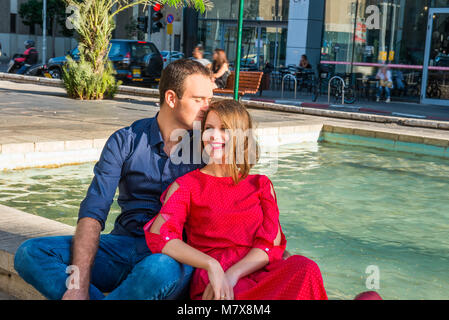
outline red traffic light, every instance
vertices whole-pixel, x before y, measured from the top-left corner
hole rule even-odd
[[[153,6],[153,10],[156,11],[156,12],[161,10],[161,5],[158,3],[157,3]]]

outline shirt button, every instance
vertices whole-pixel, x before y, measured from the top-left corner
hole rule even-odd
[[[166,236],[165,240],[169,240],[171,238],[167,237]]]
[[[268,253],[269,249],[270,248],[265,248],[265,252],[266,250]]]

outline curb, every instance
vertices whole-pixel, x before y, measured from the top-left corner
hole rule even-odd
[[[251,98],[242,100],[247,105],[251,107],[264,108],[271,110],[275,110],[300,113],[317,116],[354,120],[375,122],[382,123],[394,123],[399,125],[434,129],[449,130],[449,122],[439,120],[435,117],[429,117],[417,115],[386,111],[369,108],[346,105],[333,105],[305,102],[295,102],[282,100]],[[371,112],[369,113],[357,113],[355,112]]]
[[[43,77],[28,76],[22,75],[4,73],[0,72],[0,80],[7,80],[17,82],[26,83],[30,83],[38,85],[43,85],[64,88],[62,80],[58,79],[51,79]],[[138,95],[152,97],[159,97],[159,91],[156,89],[135,87],[131,86],[120,85],[118,89],[118,93],[121,94]]]
[[[282,100],[250,98],[248,99],[242,99],[241,102],[248,107],[277,111],[290,112],[318,116],[343,119],[384,123],[394,123],[399,125],[434,129],[449,130],[449,122],[436,120],[431,117],[425,119],[405,117],[411,115],[376,110],[368,108],[352,107],[343,107],[352,111],[331,110],[333,109],[341,109],[341,106],[301,102],[294,102],[293,106],[291,101]],[[58,87],[63,87],[62,80],[3,73],[0,73],[0,80],[6,80]],[[144,88],[128,86],[119,86],[118,93],[123,94],[139,95],[150,97],[158,97],[159,93],[157,89]],[[376,114],[358,113],[353,111],[362,111],[367,112],[382,113],[383,115]],[[232,99],[232,97],[220,96],[213,96],[217,99]]]

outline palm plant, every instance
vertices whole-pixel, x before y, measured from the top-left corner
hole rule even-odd
[[[64,85],[69,96],[73,98],[86,99],[95,99],[112,98],[117,90],[118,84],[114,77],[114,70],[108,58],[109,45],[115,25],[114,20],[114,16],[127,9],[137,5],[151,5],[158,3],[175,7],[179,7],[185,5],[191,6],[202,12],[213,6],[210,0],[65,0],[68,5],[77,8],[77,13],[68,18],[78,33],[78,46],[80,59],[76,61],[69,59],[67,64],[63,70],[63,77]]]

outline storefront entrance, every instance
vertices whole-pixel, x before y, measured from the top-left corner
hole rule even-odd
[[[421,89],[421,102],[425,103],[449,106],[449,8],[431,8],[429,11],[424,63],[423,68],[423,79]]]

